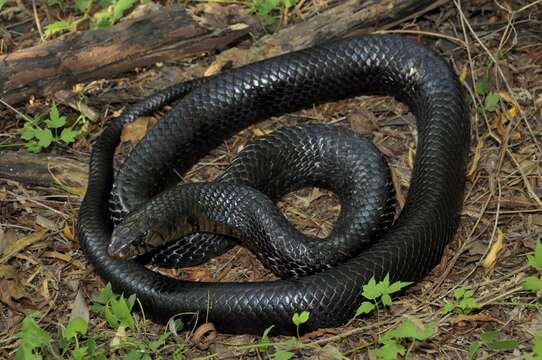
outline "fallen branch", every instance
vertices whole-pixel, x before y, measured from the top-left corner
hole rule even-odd
[[[77,83],[112,77],[137,67],[148,66],[159,62],[177,60],[226,47],[248,33],[248,28],[230,27],[214,30],[203,27],[183,9],[176,7],[159,9],[148,15],[125,21],[110,28],[71,34],[63,38],[54,40],[9,54],[0,57],[0,97],[7,103],[14,104],[22,101],[32,95],[40,96],[49,95],[60,89],[65,89]]]

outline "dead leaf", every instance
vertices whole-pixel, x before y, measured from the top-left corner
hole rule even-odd
[[[223,69],[227,67],[231,67],[232,63],[233,62],[229,59],[223,58],[217,58],[217,60],[215,61],[205,70],[204,75],[206,77],[214,75],[220,73]]]
[[[351,113],[347,115],[347,120],[348,120],[353,131],[360,134],[365,135],[370,135],[375,131],[379,130],[378,122],[373,112],[363,108],[359,108],[358,110]]]
[[[73,257],[67,254],[54,251],[47,251],[42,254],[43,258],[44,257],[52,258],[61,260],[65,262],[71,262],[72,258]]]
[[[480,137],[480,138],[474,152],[474,154],[470,168],[467,174],[468,177],[472,178],[472,177],[475,173],[478,167],[479,162],[481,158],[481,151],[485,143],[485,137]]]
[[[191,280],[202,281],[208,281],[213,279],[213,277],[212,273],[208,270],[202,267],[201,268],[183,269],[186,275],[187,279]]]
[[[43,239],[46,234],[48,233],[48,229],[41,229],[16,241],[16,242],[7,247],[2,254],[0,258],[0,264],[4,263],[16,254],[24,249],[28,246],[38,241]]]
[[[129,142],[133,147],[144,137],[146,133],[158,120],[153,117],[141,117],[134,121],[124,126],[121,137],[121,142]]]
[[[88,322],[89,318],[89,309],[80,289],[79,289],[75,298],[69,319],[70,321],[74,319],[75,318],[79,317],[83,319]]]
[[[273,132],[272,131],[272,130],[257,128],[253,128],[252,131],[255,136],[259,137],[267,135]]]
[[[487,270],[493,268],[496,262],[497,256],[500,254],[504,247],[504,238],[505,240],[504,234],[500,228],[497,229],[496,239],[486,257],[482,262],[482,266]]]
[[[30,298],[29,294],[25,291],[23,283],[20,278],[21,273],[13,266],[9,265],[0,265],[0,293],[5,292],[5,294],[1,295],[0,294],[0,298],[5,299],[9,297],[10,298],[15,300],[19,300],[23,298]]]
[[[36,224],[42,227],[52,231],[56,231],[58,230],[58,226],[51,220],[39,214],[37,215],[36,216],[36,221],[35,219]]]
[[[75,239],[72,227],[68,225],[67,221],[64,225],[63,229],[63,233],[66,238],[71,241],[74,241]]]
[[[17,237],[16,232],[12,229],[8,229],[5,233],[1,227],[0,229],[0,254],[10,245],[14,243],[17,239]]]

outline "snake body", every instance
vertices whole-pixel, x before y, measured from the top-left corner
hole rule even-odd
[[[125,258],[158,249],[164,257],[176,260],[161,260],[161,263],[176,262],[181,266],[187,260],[182,255],[190,251],[167,253],[173,245],[162,246],[176,240],[176,248],[191,248],[196,239],[184,235],[200,234],[198,241],[204,241],[207,234],[223,234],[242,240],[243,245],[251,249],[268,269],[283,278],[298,277],[326,269],[353,256],[370,243],[380,238],[393,222],[394,210],[393,186],[386,161],[372,143],[348,129],[323,124],[306,124],[302,126],[280,129],[268,135],[258,138],[239,153],[221,177],[212,183],[184,184],[164,191],[140,208],[132,212],[115,227],[109,248],[110,254]],[[333,191],[341,203],[341,211],[332,232],[324,239],[304,236],[291,225],[274,203],[287,193],[308,186],[318,186]]]
[[[248,65],[210,79],[199,79],[171,87],[147,98],[110,124],[96,141],[91,156],[88,189],[80,209],[77,232],[83,250],[101,277],[110,282],[116,291],[137,295],[146,311],[157,321],[165,321],[177,314],[194,313],[214,323],[221,331],[235,333],[259,333],[273,324],[275,332],[292,333],[295,329],[290,320],[294,313],[307,310],[311,315],[303,330],[340,325],[350,319],[361,300],[360,288],[373,276],[379,280],[389,273],[391,281],[415,281],[426,275],[439,260],[445,246],[455,233],[462,201],[469,141],[469,124],[463,92],[456,76],[446,61],[432,51],[414,41],[396,36],[374,35],[341,40]],[[175,280],[150,271],[136,261],[121,261],[109,256],[107,250],[113,227],[108,205],[113,182],[113,153],[119,141],[123,125],[138,116],[152,113],[166,103],[176,101],[173,109],[152,129],[124,163],[115,182],[119,205],[127,211],[137,210],[160,190],[168,171],[180,161],[179,171],[186,171],[204,154],[236,132],[261,119],[301,109],[315,104],[355,96],[373,94],[390,95],[407,104],[416,118],[418,133],[415,162],[406,204],[392,227],[379,241],[366,247],[363,252],[329,270],[298,278],[259,283],[206,283]]]

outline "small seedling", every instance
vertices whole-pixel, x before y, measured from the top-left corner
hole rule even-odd
[[[474,293],[472,290],[467,290],[462,287],[455,289],[453,296],[454,296],[454,301],[446,303],[442,310],[443,314],[453,313],[458,314],[467,314],[481,307],[477,300],[473,297]]]
[[[296,327],[297,336],[299,339],[300,335],[299,331],[300,325],[301,325],[305,323],[309,320],[310,313],[307,311],[303,311],[300,313],[294,313],[293,318],[292,316],[292,321]]]
[[[534,343],[531,354],[525,354],[525,360],[542,360],[542,336],[540,336],[535,334],[533,335],[534,341]]]
[[[483,332],[480,336],[480,341],[476,341],[470,344],[468,352],[470,360],[476,359],[477,354],[482,345],[486,347],[489,350],[496,352],[510,350],[514,349],[518,346],[518,342],[512,339],[498,340],[499,334],[497,331],[489,331]]]
[[[501,98],[499,94],[495,92],[489,90],[489,70],[493,64],[489,62],[487,72],[481,77],[480,77],[476,83],[475,88],[476,93],[482,98],[484,103],[483,106],[483,110],[490,112],[495,112],[501,100]]]
[[[17,360],[37,360],[42,358],[39,354],[41,349],[49,345],[52,339],[50,335],[45,330],[41,329],[34,319],[38,314],[33,314],[27,316],[23,319],[21,329],[16,336],[21,340],[21,344],[16,353]]]
[[[390,284],[389,274],[381,281],[377,283],[374,277],[372,277],[367,284],[362,287],[362,296],[371,301],[363,301],[357,310],[354,317],[372,312],[380,304],[387,306],[392,306],[392,301],[391,294],[396,293],[412,283],[399,281]]]
[[[33,118],[25,117],[25,122],[23,128],[19,130],[20,137],[27,143],[25,145],[28,151],[35,153],[39,153],[45,148],[49,147],[53,142],[61,142],[67,144],[73,143],[79,135],[87,131],[88,127],[88,122],[82,113],[70,127],[67,123],[67,118],[59,113],[58,109],[54,101],[50,109],[48,118],[44,120],[37,116]]]
[[[409,352],[413,347],[416,341],[423,341],[434,335],[435,331],[435,326],[432,322],[426,325],[418,324],[411,320],[406,319],[399,326],[384,333],[379,340],[382,346],[371,351],[378,359],[387,360],[396,359],[398,355],[407,357]],[[408,351],[403,344],[404,340],[410,340],[411,344]]]
[[[254,0],[251,6],[251,10],[263,21],[265,25],[272,25],[276,21],[276,17],[271,14],[282,10],[285,11],[295,5],[295,0]]]
[[[542,243],[539,239],[536,244],[535,249],[534,255],[528,257],[528,264],[532,267],[540,272],[542,269]],[[525,278],[523,285],[524,288],[533,292],[536,293],[542,290],[542,278],[539,276],[530,276]]]
[[[58,340],[39,327],[34,319],[36,315],[28,315],[22,322],[21,330],[17,335],[21,343],[16,353],[16,360],[66,359],[75,360],[91,359],[96,360],[106,360],[118,350],[126,354],[122,359],[132,359],[145,360],[160,359],[159,355],[152,355],[161,351],[171,334],[167,331],[157,338],[149,339],[146,331],[141,331],[132,312],[136,299],[134,295],[125,300],[124,296],[114,294],[109,283],[93,300],[92,311],[105,316],[109,326],[101,329],[98,335],[90,334],[88,321],[80,317],[75,317],[64,327],[59,331]],[[187,349],[185,344],[181,343],[177,347],[171,357],[175,360],[182,360]],[[106,354],[106,349],[111,353]],[[104,347],[104,343],[109,345]]]
[[[50,36],[65,31],[74,32],[78,30],[78,25],[86,20],[90,20],[90,25],[92,29],[112,26],[122,18],[127,10],[133,7],[137,0],[102,0],[98,1],[96,12],[92,15],[90,14],[93,7],[94,0],[75,0],[74,4],[76,9],[81,15],[75,18],[53,22],[45,26],[45,35]],[[61,0],[49,0],[49,6],[57,5],[62,7],[66,4]]]

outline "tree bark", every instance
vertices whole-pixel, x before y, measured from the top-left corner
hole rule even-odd
[[[88,157],[77,160],[61,156],[37,154],[33,154],[23,151],[0,151],[0,179],[7,179],[16,181],[26,185],[49,187],[56,186],[68,189],[80,189],[82,193],[86,187],[88,178]]]
[[[138,67],[147,66],[160,62],[180,59],[219,49],[223,49],[249,32],[248,28],[230,27],[214,30],[203,27],[183,9],[176,7],[159,9],[148,15],[131,20],[127,20],[110,28],[77,33],[9,54],[0,57],[0,98],[11,104],[20,102],[32,95],[47,95],[78,83],[111,77]]]
[[[259,52],[258,57],[267,57],[301,49],[339,38],[366,33],[376,30],[387,29],[407,20],[419,16],[448,2],[447,0],[348,0],[341,2],[337,5],[323,11],[319,14],[302,22],[283,29],[274,34],[266,36],[258,42]]]

